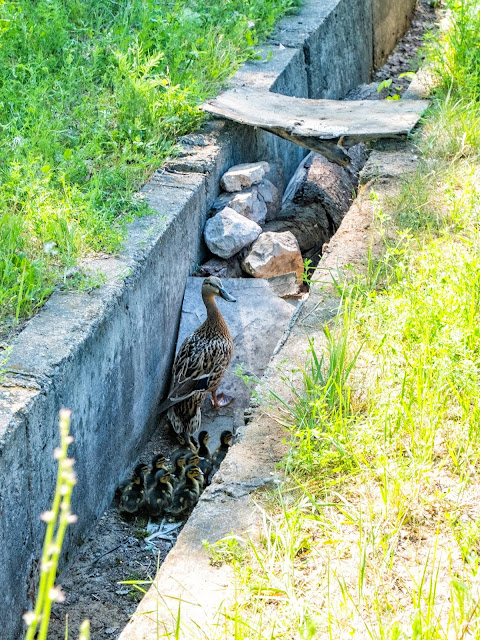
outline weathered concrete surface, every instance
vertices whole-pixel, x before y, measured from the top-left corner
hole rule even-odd
[[[372,0],[327,0],[323,2],[307,0],[298,15],[281,21],[270,39],[286,47],[303,48],[307,69],[308,97],[337,99],[342,97],[354,86],[369,79],[371,74],[373,45]]]
[[[413,13],[416,4],[416,0],[398,0],[394,2],[387,2],[384,0],[373,0],[373,24],[375,25],[373,31],[373,63],[375,68],[379,67],[387,60],[388,56],[395,46],[397,42],[409,27]]]
[[[166,385],[172,360],[186,278],[201,252],[201,234],[206,214],[204,176],[192,174],[185,176],[157,173],[143,191],[158,215],[137,220],[132,226],[126,249],[120,256],[96,261],[93,265],[105,275],[106,284],[88,294],[75,292],[54,294],[39,314],[32,319],[14,343],[8,364],[9,370],[6,381],[0,387],[0,511],[0,580],[3,586],[0,611],[5,637],[13,639],[19,633],[21,617],[34,593],[37,565],[44,532],[39,516],[50,504],[55,484],[56,464],[51,454],[58,441],[58,410],[63,406],[73,409],[72,428],[75,442],[71,449],[79,481],[73,496],[73,510],[80,518],[70,529],[65,548],[65,559],[110,502],[116,485],[126,469],[132,465],[156,420],[156,409]],[[183,260],[178,259],[178,247],[183,247]]]

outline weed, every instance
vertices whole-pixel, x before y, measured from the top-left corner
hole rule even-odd
[[[67,526],[77,521],[77,517],[71,513],[70,506],[72,490],[76,483],[76,478],[73,468],[74,460],[67,457],[69,445],[74,441],[69,432],[71,411],[61,410],[59,423],[61,440],[60,447],[55,450],[54,456],[58,461],[58,471],[56,488],[51,510],[44,512],[40,518],[47,524],[40,567],[40,582],[38,587],[37,598],[34,610],[26,613],[24,619],[27,626],[25,640],[46,640],[49,626],[52,603],[64,601],[64,595],[60,588],[54,585],[57,575],[58,563]],[[79,640],[89,640],[90,635],[89,621],[84,621],[81,626]]]

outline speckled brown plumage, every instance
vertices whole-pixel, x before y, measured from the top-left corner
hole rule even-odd
[[[208,392],[215,394],[233,355],[233,342],[226,324],[215,302],[215,296],[220,295],[226,299],[234,301],[224,290],[220,279],[213,277],[205,279],[202,288],[202,298],[207,310],[207,320],[184,341],[175,359],[172,371],[172,381],[168,398],[159,410],[169,409],[167,415],[176,433],[192,434],[200,427],[201,419],[200,409]]]

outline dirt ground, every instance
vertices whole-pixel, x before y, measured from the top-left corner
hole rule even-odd
[[[114,503],[104,514],[82,546],[71,564],[60,576],[58,581],[66,596],[65,602],[54,606],[49,635],[50,640],[65,640],[65,622],[68,615],[69,639],[77,639],[79,624],[86,618],[90,619],[92,640],[109,640],[117,638],[142,597],[142,593],[132,585],[121,584],[122,581],[136,580],[143,581],[152,579],[172,546],[170,542],[158,540],[147,546],[146,518],[136,518],[128,522],[121,518]],[[395,78],[389,92],[396,93],[394,87],[406,87],[411,82],[409,78],[398,79],[398,75],[418,67],[417,54],[424,33],[435,24],[435,14],[428,0],[421,0],[414,16],[411,29],[399,43],[385,65],[375,73],[373,85],[365,85],[349,94],[350,99],[376,99],[385,97],[385,90],[380,95],[376,90],[376,83],[388,78]],[[159,428],[156,434],[145,447],[141,460],[148,461],[157,453],[169,455],[175,447],[174,441]],[[359,96],[357,91],[362,91],[364,95]]]
[[[119,584],[123,581],[137,580],[144,581],[154,577],[158,567],[164,560],[172,544],[158,539],[147,545],[143,540],[149,535],[146,529],[147,521],[146,517],[137,517],[128,522],[120,517],[115,501],[104,514],[85,541],[72,563],[60,576],[58,581],[66,597],[65,603],[54,605],[49,633],[49,640],[65,640],[65,618],[68,616],[69,638],[76,639],[81,622],[86,618],[90,620],[92,640],[108,640],[117,637],[136,607],[143,594],[135,586]],[[177,446],[165,429],[159,428],[144,449],[141,460],[148,462],[157,453],[170,454]],[[139,585],[147,590],[149,585]]]

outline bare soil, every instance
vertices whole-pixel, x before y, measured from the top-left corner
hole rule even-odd
[[[65,602],[57,605],[53,608],[49,640],[64,640],[66,619],[68,615],[69,638],[77,640],[80,623],[86,618],[90,619],[92,640],[107,640],[116,639],[134,611],[143,594],[132,585],[125,585],[120,582],[130,580],[147,581],[152,579],[172,546],[169,542],[156,540],[154,548],[143,540],[148,536],[145,518],[135,518],[128,522],[121,518],[114,502],[104,514],[80,548],[75,558],[59,577],[58,581],[66,596]],[[428,0],[421,0],[414,15],[411,28],[401,40],[385,65],[375,73],[374,82],[352,91],[347,98],[354,99],[377,99],[386,97],[385,91],[377,93],[377,83],[385,79],[395,78],[389,91],[393,95],[401,86],[402,92],[410,82],[409,78],[398,79],[398,75],[418,68],[418,52],[424,33],[435,26],[435,13]],[[153,455],[161,452],[168,456],[176,447],[172,438],[160,427],[141,453],[141,460],[149,462]],[[369,95],[354,95],[360,90]],[[149,585],[142,585],[147,590]]]
[[[128,521],[120,517],[115,500],[93,529],[68,568],[60,575],[58,582],[66,596],[65,602],[54,606],[52,613],[49,640],[64,640],[66,617],[68,616],[69,638],[77,640],[80,623],[86,618],[90,620],[92,640],[109,640],[117,638],[142,597],[143,593],[133,585],[125,585],[120,582],[134,580],[143,581],[152,579],[172,546],[169,542],[157,539],[148,546],[144,540],[149,534],[146,529],[147,521],[146,517],[135,517]],[[177,446],[166,429],[160,426],[147,444],[141,456],[142,461],[149,462],[154,455],[161,452],[168,456]],[[148,584],[140,587],[148,591]]]

